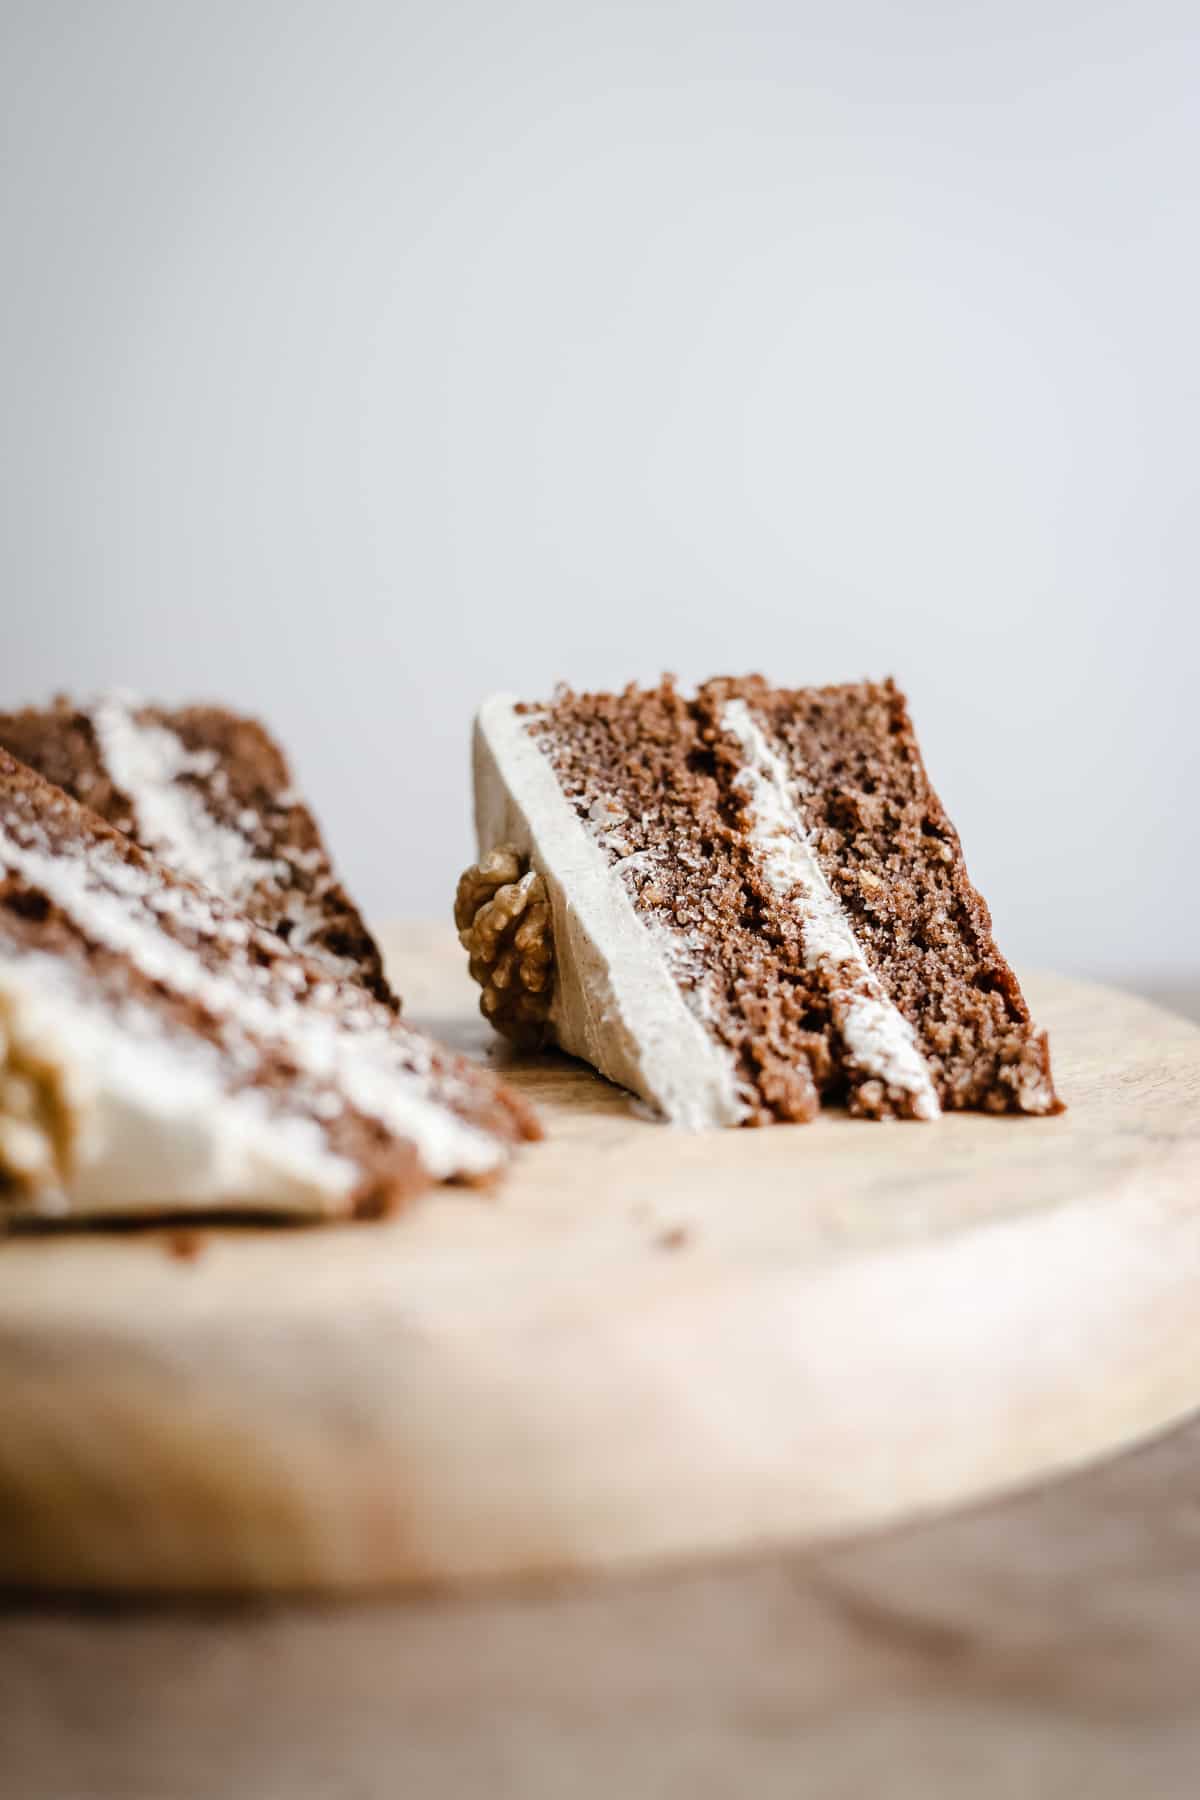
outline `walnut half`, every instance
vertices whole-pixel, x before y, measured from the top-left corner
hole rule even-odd
[[[48,1209],[60,1195],[71,1171],[77,1125],[76,1109],[72,1106],[66,1078],[44,1047],[30,1038],[12,1001],[0,993],[0,1202],[13,1193],[35,1194]]]
[[[455,918],[461,944],[468,950],[470,973],[482,988],[480,1010],[496,1030],[522,1048],[535,1048],[544,1043],[553,990],[553,945],[549,903],[543,879],[513,846],[496,847],[461,875],[456,893]]]

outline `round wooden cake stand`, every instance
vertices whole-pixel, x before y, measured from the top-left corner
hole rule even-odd
[[[952,1116],[933,1126],[871,1124],[829,1115],[812,1125],[685,1137],[642,1118],[623,1094],[562,1057],[507,1068],[540,1109],[549,1132],[496,1191],[436,1190],[397,1221],[332,1228],[220,1228],[16,1235],[0,1242],[0,1581],[35,1587],[167,1592],[355,1588],[594,1570],[848,1533],[983,1496],[1099,1456],[1167,1426],[1200,1401],[1200,1030],[1127,995],[1052,977],[1029,977],[1026,992],[1051,1036],[1058,1085],[1071,1110],[1052,1120]],[[428,926],[391,933],[392,968],[412,1018],[507,1067],[481,1023],[452,933]]]

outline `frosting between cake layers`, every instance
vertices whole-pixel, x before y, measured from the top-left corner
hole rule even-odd
[[[868,962],[842,906],[826,878],[792,796],[792,778],[788,768],[744,700],[729,700],[719,713],[722,729],[737,740],[745,761],[733,784],[746,799],[753,845],[765,877],[778,894],[789,895],[800,924],[805,960],[810,968],[825,960],[847,974],[836,1019],[847,1050],[859,1068],[911,1097],[917,1118],[934,1119],[941,1113],[937,1094],[911,1025],[890,1000]]]
[[[214,818],[196,787],[181,780],[185,775],[206,778],[213,774],[218,760],[213,751],[192,752],[166,725],[137,718],[135,699],[114,693],[94,702],[88,712],[100,754],[111,781],[128,799],[135,813],[139,837],[156,853],[167,858],[178,872],[234,899],[240,899],[277,868],[274,860],[265,866],[242,835]]]
[[[225,779],[217,753],[212,749],[193,750],[163,721],[138,716],[141,703],[133,696],[113,692],[93,702],[87,712],[106,773],[133,808],[139,839],[173,869],[241,905],[260,888],[279,893],[279,914],[291,926],[287,940],[293,949],[306,950],[328,922],[320,905],[295,886],[293,866],[313,873],[323,860],[321,851],[288,848],[283,856],[267,854],[253,841],[259,815],[249,808],[237,816],[237,827],[214,816],[200,783],[215,785]],[[349,980],[358,975],[358,964],[321,946],[314,953]],[[278,798],[280,808],[297,804],[293,791],[285,790]]]
[[[689,1008],[673,978],[664,947],[646,927],[604,853],[561,790],[551,764],[532,737],[512,695],[496,695],[483,704],[476,723],[474,756],[476,823],[481,854],[502,843],[512,843],[544,877],[551,902],[556,964],[555,994],[550,1021],[557,1043],[649,1102],[672,1123],[692,1130],[739,1123],[747,1114],[732,1056],[709,1035]]]
[[[505,1152],[491,1136],[462,1120],[430,1090],[428,1054],[420,1038],[376,1017],[370,1000],[349,996],[337,1010],[319,1009],[279,993],[255,991],[253,967],[227,970],[209,967],[199,953],[157,925],[155,911],[173,911],[201,936],[243,943],[254,928],[211,905],[203,892],[165,885],[156,874],[105,850],[80,855],[56,854],[20,841],[0,825],[0,867],[10,869],[59,905],[85,937],[128,959],[145,976],[175,993],[198,1001],[209,1013],[247,1035],[252,1058],[254,1040],[282,1048],[306,1076],[331,1086],[351,1107],[414,1145],[426,1171],[436,1179],[486,1173],[498,1166]],[[91,1062],[90,1049],[82,1058],[85,1070]]]

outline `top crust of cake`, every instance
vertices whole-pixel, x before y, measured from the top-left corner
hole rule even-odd
[[[409,1029],[359,985],[333,979],[326,965],[291,949],[207,889],[179,877],[31,770],[0,750],[0,1197],[6,1204],[104,1214],[237,1206],[328,1213],[386,1211],[432,1179],[482,1179],[499,1170],[514,1143],[538,1131],[525,1104],[487,1073]]]
[[[580,696],[563,687],[543,707],[498,696],[482,708],[477,726],[476,797],[480,850],[511,841],[546,879],[562,956],[551,1022],[559,1042],[643,1095],[671,1118],[687,1124],[810,1118],[822,1103],[843,1101],[862,1116],[932,1119],[944,1108],[1039,1112],[1058,1111],[1044,1035],[1035,1031],[1015,977],[995,946],[986,907],[967,877],[958,840],[927,777],[903,698],[892,681],[818,689],[773,689],[760,677],[714,679],[685,697],[668,677],[656,688]],[[645,996],[666,984],[725,1072],[719,1101],[701,1095],[693,1036],[637,1020]],[[665,1040],[667,1075],[652,1053]]]
[[[0,745],[185,877],[206,885],[296,948],[324,961],[334,975],[359,979],[377,998],[394,1003],[378,949],[359,912],[337,876],[313,816],[294,789],[289,765],[280,747],[259,722],[216,707],[197,705],[171,709],[112,693],[84,707],[60,697],[51,707],[0,713]]]

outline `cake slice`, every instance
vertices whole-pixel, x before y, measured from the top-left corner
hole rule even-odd
[[[296,951],[206,888],[178,876],[36,773],[0,750],[0,1218],[7,1212],[111,1216],[237,1209],[304,1216],[374,1214],[392,1209],[432,1180],[485,1180],[501,1171],[516,1144],[539,1133],[525,1104],[488,1074],[405,1026],[359,984],[334,980],[326,963]]]
[[[456,917],[490,1018],[519,1041],[548,1040],[587,1060],[679,1125],[694,1127],[811,1119],[823,1103],[842,1103],[861,1117],[930,1120],[949,1109],[1042,1114],[1059,1111],[1045,1035],[1035,1028],[1016,978],[994,943],[988,909],[968,878],[958,837],[928,779],[903,696],[893,683],[782,690],[754,678],[709,680],[690,698],[670,681],[613,695],[560,691],[540,706],[497,695],[480,710],[475,737],[475,806],[481,861],[460,883]]]
[[[288,763],[280,747],[257,721],[209,705],[170,709],[111,693],[87,706],[60,697],[51,707],[0,713],[0,746],[79,800],[181,875],[204,884],[295,947],[316,958],[340,978],[356,977],[380,1000],[392,1000],[377,945],[337,875],[312,814],[295,792]]]

